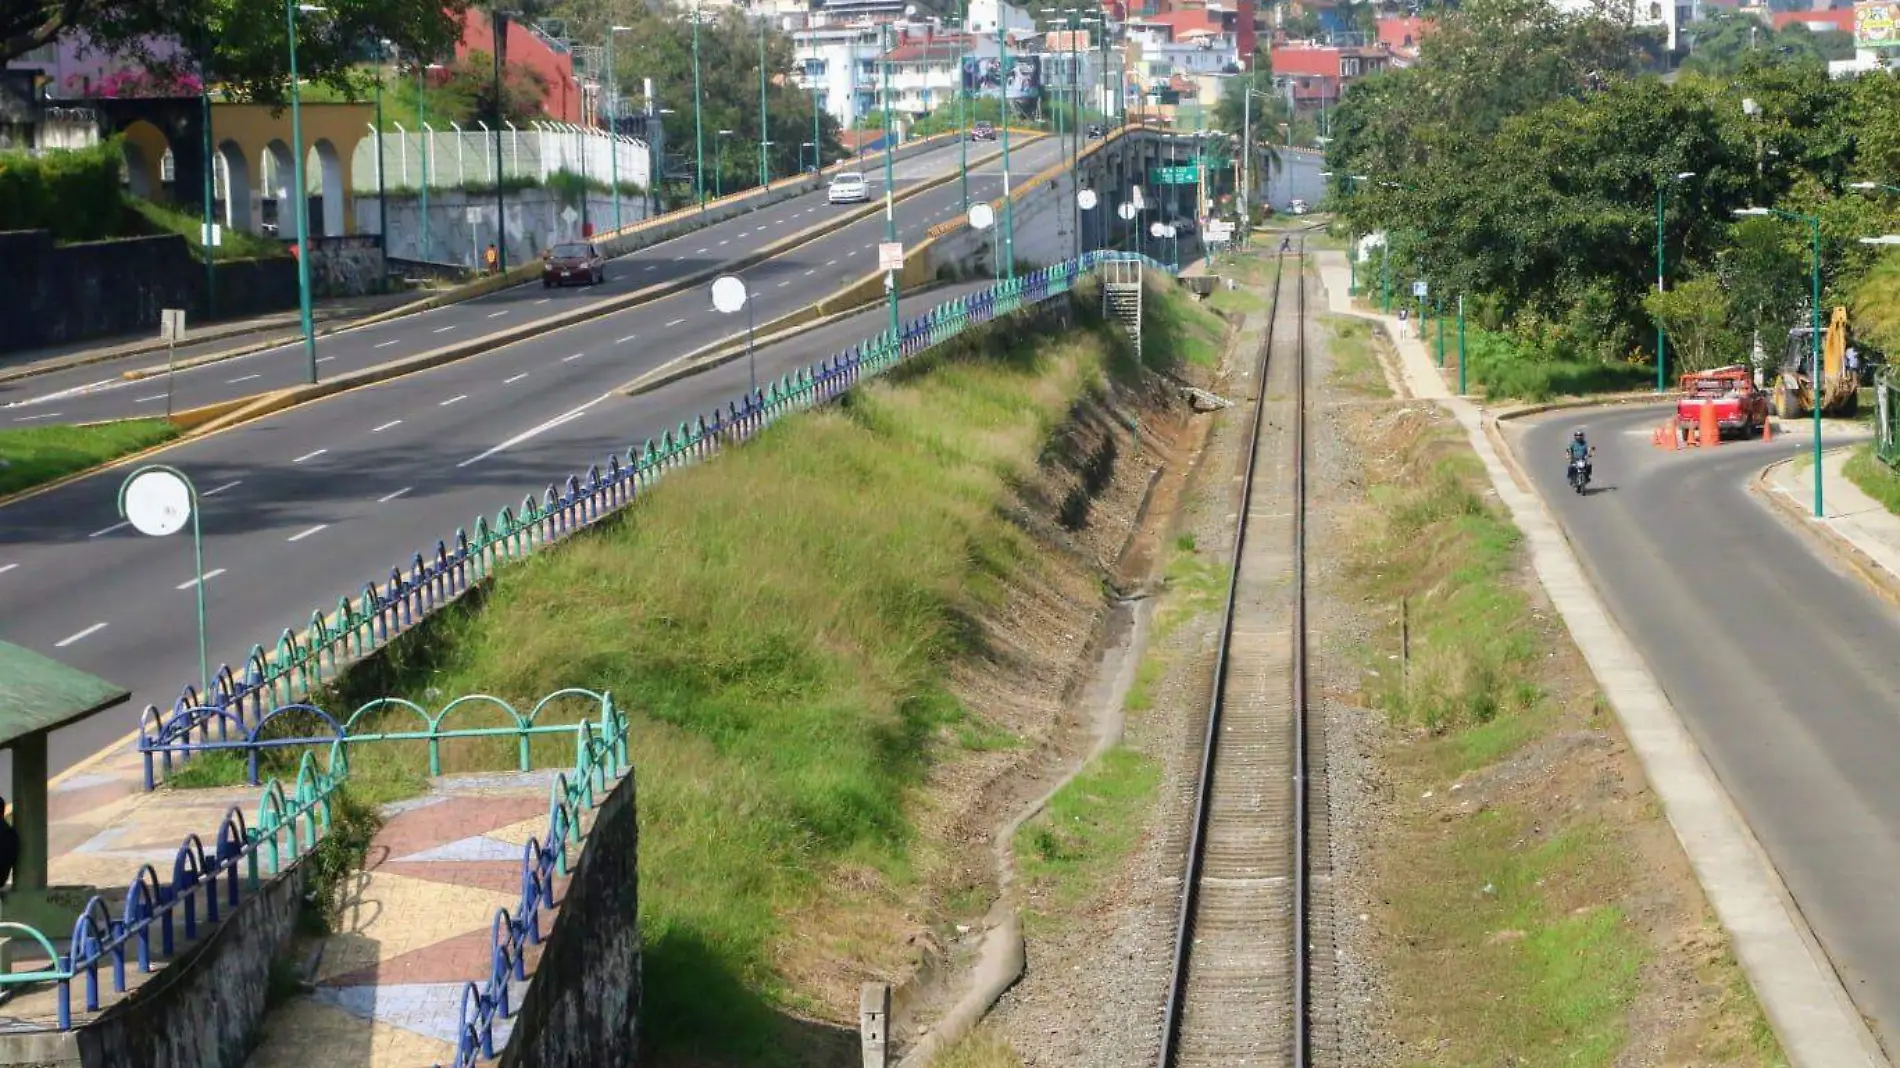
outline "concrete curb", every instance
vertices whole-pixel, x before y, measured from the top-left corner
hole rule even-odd
[[[1619,720],[1713,910],[1728,933],[1734,952],[1793,1068],[1887,1068],[1886,1059],[1769,858],[1630,639],[1609,612],[1563,528],[1506,447],[1497,446],[1503,432],[1469,400],[1450,396],[1415,398],[1442,405],[1464,429],[1505,508],[1522,533],[1536,573]],[[1351,312],[1384,328],[1384,316]]]
[[[1766,465],[1750,483],[1749,489],[1798,534],[1815,545],[1818,550],[1846,567],[1878,596],[1892,606],[1900,609],[1900,579],[1830,524],[1816,519],[1785,492],[1773,484],[1781,469],[1791,465],[1800,457],[1791,456]],[[1857,442],[1842,449],[1857,448],[1861,443]],[[1827,453],[1841,450],[1824,449]]]
[[[163,352],[167,346],[161,341],[141,341],[115,347],[44,360],[30,365],[0,372],[0,384],[120,359],[126,359]],[[295,322],[264,325],[253,324],[221,331],[209,331],[188,339],[184,344],[194,345],[278,330],[297,330]],[[246,355],[282,342],[252,344],[233,351],[233,355]],[[318,332],[320,337],[341,327],[332,326]]]

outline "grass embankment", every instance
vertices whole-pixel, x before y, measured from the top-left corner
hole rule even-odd
[[[1042,338],[1012,322],[960,350],[855,391],[847,403],[785,422],[715,462],[679,471],[604,527],[502,572],[479,608],[447,612],[327,700],[342,708],[387,692],[439,708],[448,695],[484,691],[525,706],[566,685],[610,690],[629,715],[640,788],[642,913],[649,1036],[663,1060],[768,1064],[796,1062],[810,1045],[782,1012],[833,1019],[851,1010],[811,998],[814,973],[854,995],[858,963],[903,952],[893,935],[936,857],[912,820],[911,804],[933,764],[962,750],[995,748],[999,732],[961,704],[949,687],[949,668],[978,649],[979,619],[1002,605],[1010,582],[1044,568],[1032,538],[1005,517],[1016,485],[1031,474],[1052,431],[1086,389],[1131,367],[1116,331],[1099,325]],[[352,753],[352,781],[368,789],[426,766],[415,745],[362,746]],[[445,771],[510,765],[513,744],[477,740],[445,744]],[[537,742],[538,766],[571,762],[571,743]],[[1180,356],[1169,344],[1151,344],[1150,362]]]
[[[1386,616],[1366,678],[1366,702],[1385,711],[1402,735],[1388,753],[1395,806],[1380,854],[1377,895],[1388,904],[1377,921],[1398,1038],[1418,1064],[1612,1065],[1634,1037],[1650,1043],[1665,1029],[1668,1063],[1780,1065],[1780,1054],[1654,804],[1623,796],[1611,724],[1561,625],[1531,602],[1519,532],[1487,499],[1482,469],[1449,425],[1414,412],[1385,416],[1363,444],[1370,496],[1349,551],[1345,580],[1353,594]],[[1656,974],[1690,974],[1679,982],[1702,993],[1685,1006],[1646,987]],[[1411,659],[1400,664],[1397,605],[1409,615]]]
[[[164,419],[138,419],[91,426],[53,426],[0,430],[0,495],[21,491],[87,468],[119,458],[177,437],[178,429]]]
[[[1390,397],[1390,391],[1374,343],[1371,324],[1364,320],[1342,316],[1324,315],[1321,320],[1328,330],[1327,350],[1331,357],[1333,383],[1349,393],[1367,397]]]
[[[1874,446],[1870,443],[1856,446],[1843,468],[1844,475],[1856,486],[1891,512],[1900,514],[1900,475],[1874,455]]]
[[[174,233],[184,238],[196,256],[204,257],[203,221],[200,215],[128,195],[125,199],[128,211],[139,216],[153,233]],[[281,257],[289,254],[287,243],[225,226],[215,253],[219,259],[246,259]],[[286,230],[294,235],[294,226]]]
[[[1562,396],[1581,396],[1637,390],[1654,383],[1655,368],[1649,365],[1563,358],[1547,354],[1507,334],[1487,330],[1467,320],[1464,345],[1469,363],[1465,388],[1487,398],[1539,402]],[[1459,340],[1455,309],[1448,308],[1442,320],[1446,374],[1455,387],[1458,368]],[[1436,359],[1440,320],[1429,312],[1422,323],[1414,323],[1427,350]],[[1376,311],[1381,305],[1376,288],[1360,297],[1363,306]],[[1417,304],[1394,297],[1392,315],[1409,306],[1416,320]]]
[[[1206,370],[1216,369],[1219,365],[1228,327],[1221,317],[1209,310],[1209,306],[1230,310],[1210,301],[1205,305],[1198,302],[1184,290],[1172,285],[1151,286],[1147,290],[1143,310],[1145,338],[1153,339],[1166,338],[1175,348],[1170,355],[1178,361]],[[1145,344],[1154,345],[1158,341],[1150,340]]]

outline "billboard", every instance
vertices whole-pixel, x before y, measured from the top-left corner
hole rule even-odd
[[[997,57],[966,56],[963,60],[963,84],[965,91],[974,96],[995,96],[1004,91],[1010,100],[1025,100],[1038,98],[1042,92],[1042,69],[1040,56],[1009,56],[1010,69],[1007,79],[1003,78],[1001,63]]]
[[[1900,19],[1900,4],[1883,0],[1854,4],[1854,27],[1855,47],[1861,49],[1892,48],[1900,45],[1900,39],[1896,39],[1896,24]]]

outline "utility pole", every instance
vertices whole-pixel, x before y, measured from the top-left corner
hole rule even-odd
[[[769,185],[769,165],[766,151],[771,143],[769,132],[769,118],[767,110],[766,49],[765,22],[761,20],[759,30],[759,63],[760,109],[761,116],[759,150],[760,184],[762,188]]]
[[[1009,143],[1010,109],[1008,103],[1008,89],[1009,79],[1007,46],[1003,8],[998,5],[997,36],[999,52],[999,114],[1001,131],[1004,223],[1003,230],[1002,260],[1005,281],[1014,279],[1013,230],[1013,203],[1010,186],[1010,152]]]
[[[696,151],[695,181],[697,201],[701,212],[705,210],[703,163],[703,133],[700,64],[700,10],[696,1],[690,13],[693,21],[692,38],[694,100],[694,116]]]
[[[884,129],[885,167],[885,239],[888,244],[898,241],[894,215],[894,151],[895,143],[890,104],[890,50],[887,32],[880,30],[880,41],[883,46],[881,60],[881,91]],[[896,271],[887,271],[886,282],[889,328],[894,345],[899,336],[899,279]]]
[[[497,108],[492,143],[495,160],[496,229],[497,269],[504,274],[508,268],[505,220],[505,165],[502,153],[501,130],[507,116],[503,102],[502,52],[505,45],[508,15],[491,6],[491,27],[493,31],[493,58],[492,89]]]

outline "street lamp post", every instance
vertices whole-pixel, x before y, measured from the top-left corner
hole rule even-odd
[[[1810,384],[1813,436],[1814,497],[1813,512],[1817,518],[1823,517],[1822,425],[1821,420],[1824,380],[1821,362],[1821,301],[1822,259],[1820,217],[1773,208],[1751,207],[1735,211],[1737,216],[1762,217],[1771,215],[1808,223],[1811,235],[1811,287]]]
[[[890,67],[888,37],[881,39],[883,46],[881,60],[881,99],[883,113],[885,161],[885,242],[896,243],[897,235],[894,214],[894,154],[895,142],[890,100]],[[897,342],[899,335],[899,280],[896,270],[886,271],[886,284],[889,328],[893,345]]]
[[[1656,183],[1656,223],[1657,293],[1666,292],[1665,257],[1665,232],[1664,197],[1669,180],[1659,177]],[[1661,394],[1666,388],[1666,335],[1660,321],[1657,328],[1657,374],[1656,391]],[[1695,176],[1695,172],[1683,171],[1675,173],[1673,181],[1682,181]]]
[[[963,213],[968,214],[971,205],[968,179],[967,154],[970,127],[968,109],[969,86],[963,72],[963,55],[959,50],[957,75],[959,88],[958,98],[959,106],[958,120],[959,136],[959,178]],[[960,40],[974,41],[969,35],[967,0],[960,3],[958,20]],[[999,18],[1002,10],[999,6]]]
[[[759,147],[760,187],[769,186],[769,166],[767,149],[771,142],[769,132],[769,117],[767,108],[766,51],[765,21],[761,20],[759,30],[759,65],[760,105],[760,143]]]
[[[300,302],[300,321],[308,365],[309,381],[314,384],[318,379],[315,336],[313,331],[308,241],[308,210],[304,171],[304,146],[301,130],[301,116],[296,57],[297,14],[324,11],[323,7],[286,0],[286,19],[288,43],[289,76],[291,93],[294,200],[298,247],[298,271]]]
[[[723,147],[724,139],[734,135],[734,131],[727,129],[721,129],[716,132],[715,173],[715,199],[719,199],[723,196],[722,189]]]
[[[501,52],[506,40],[507,14],[497,9],[491,9],[491,27],[494,38],[492,53],[492,91],[496,106],[496,121],[492,135],[492,149],[495,161],[496,230],[497,270],[501,273],[507,272],[507,237],[505,225],[505,166],[502,151],[501,132],[506,120],[503,98]]]
[[[700,65],[700,11],[696,1],[691,11],[694,100],[694,117],[696,154],[695,175],[696,197],[701,213],[705,210],[703,162],[703,128]]]
[[[214,206],[214,140],[209,78],[201,52],[199,67],[203,162],[202,190],[203,208],[203,224],[202,243],[206,272],[206,312],[208,319],[216,315],[215,281]],[[380,83],[381,69],[379,64],[378,73],[378,120],[380,126]],[[379,180],[381,173],[380,135],[379,132]]]
[[[1011,118],[1008,103],[1008,87],[1009,81],[1008,56],[1003,8],[998,7],[997,40],[999,52],[998,89],[1003,189],[1003,236],[1002,255],[1004,280],[1014,280],[1013,227],[1013,200],[1011,196],[1010,153],[1009,127]]]
[[[630,27],[610,25],[606,45],[606,63],[608,70],[608,100],[611,164],[611,179],[614,191],[614,217],[616,233],[623,228],[623,222],[620,183],[618,173],[618,154],[619,140],[617,74],[614,57],[614,38],[620,32],[630,32]],[[649,173],[649,186],[654,177]]]

